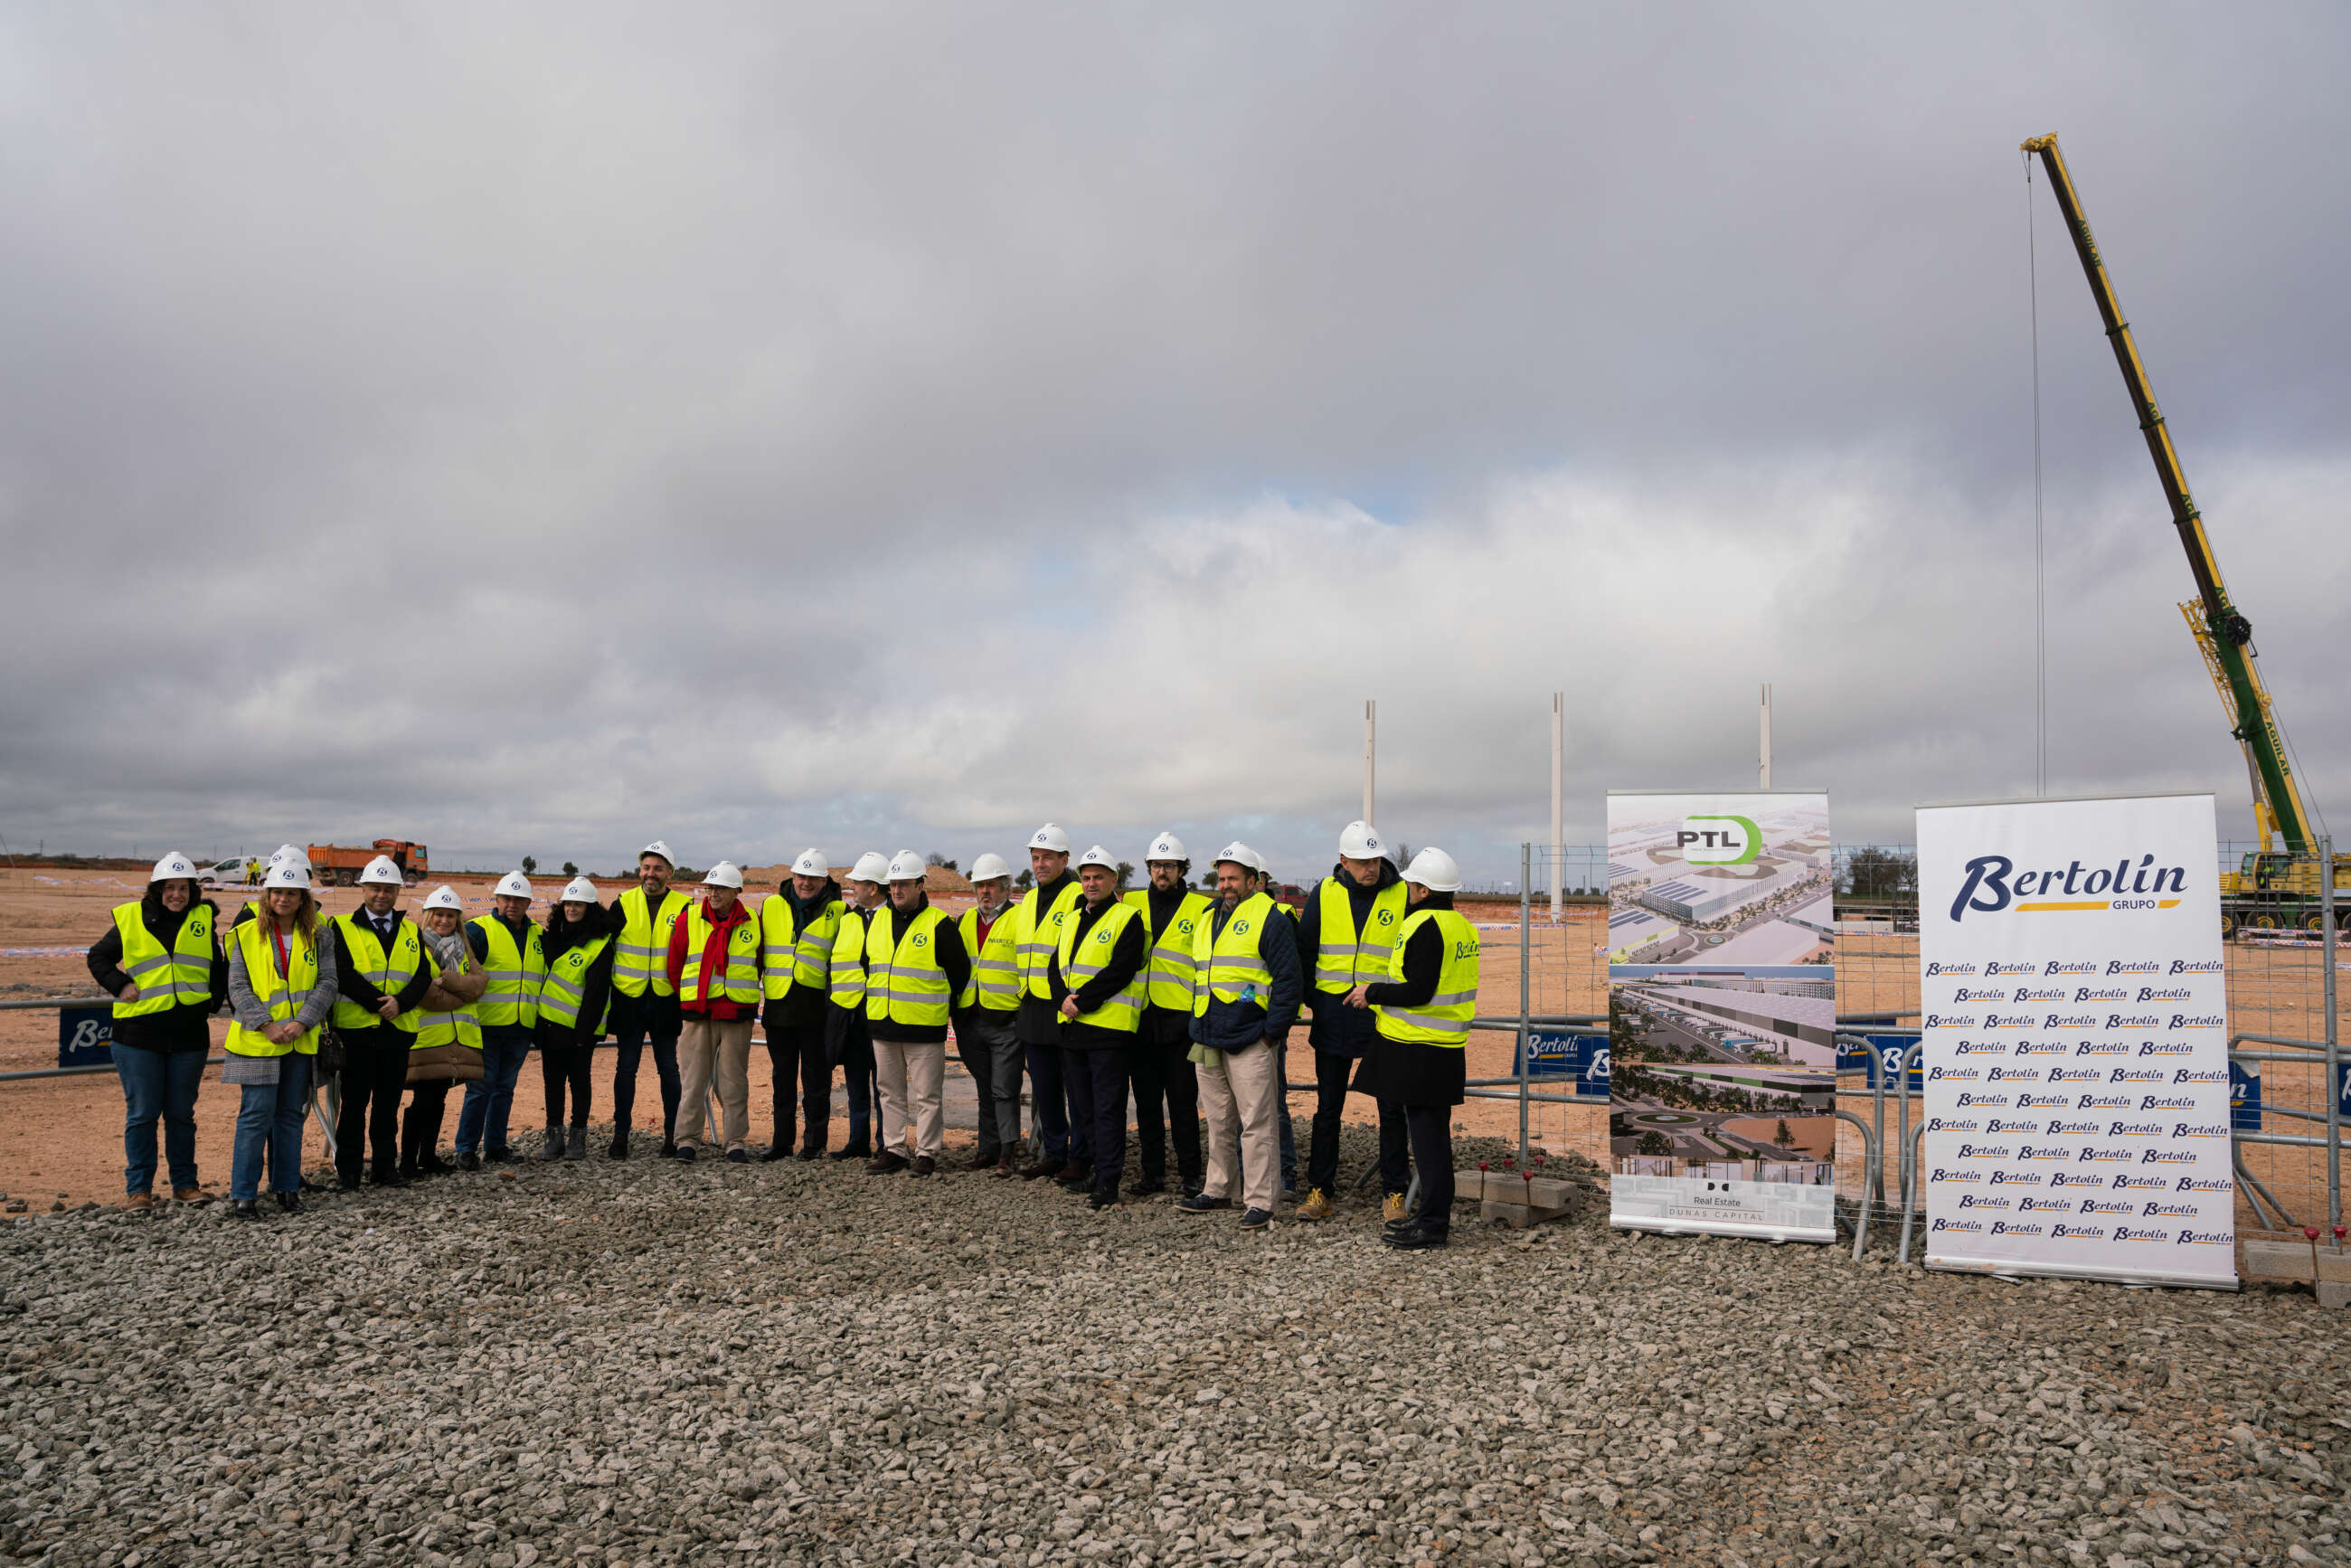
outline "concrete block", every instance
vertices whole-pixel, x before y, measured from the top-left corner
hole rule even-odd
[[[2331,1281],[2322,1281],[2317,1289],[2318,1304],[2323,1308],[2339,1310],[2351,1309],[2351,1282]]]
[[[2291,1281],[2307,1283],[2314,1281],[2313,1252],[2307,1242],[2248,1238],[2241,1240],[2241,1272],[2245,1278]],[[2351,1285],[2351,1250],[2336,1251],[2330,1239],[2316,1249],[2315,1281]]]

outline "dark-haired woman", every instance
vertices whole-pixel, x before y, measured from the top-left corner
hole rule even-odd
[[[540,984],[534,1040],[540,1057],[548,1116],[543,1159],[586,1159],[593,1049],[603,1034],[614,957],[611,916],[599,903],[595,885],[581,876],[569,883],[546,920],[541,943],[546,967]],[[568,1091],[569,1116],[568,1131],[564,1123]]]
[[[452,886],[443,885],[425,899],[419,922],[423,942],[437,971],[418,1006],[418,1030],[412,1039],[406,1072],[411,1101],[402,1114],[400,1173],[408,1179],[438,1175],[458,1168],[440,1159],[438,1146],[448,1092],[455,1084],[484,1080],[483,1039],[474,1005],[486,989],[487,979],[473,958],[462,929],[464,904]]]
[[[266,873],[257,917],[238,924],[227,945],[227,991],[234,1016],[228,1033],[222,1082],[243,1088],[233,1150],[230,1195],[238,1218],[258,1218],[257,1197],[265,1166],[278,1207],[290,1213],[299,1209],[304,1116],[308,1104],[320,1029],[332,1009],[338,988],[334,944],[326,938],[307,862],[287,860]]]
[[[142,898],[115,907],[112,928],[88,950],[87,962],[95,982],[114,997],[111,1026],[112,1057],[125,1093],[125,1207],[144,1208],[152,1205],[159,1120],[173,1198],[186,1203],[202,1200],[195,1154],[194,1107],[210,1046],[208,1020],[226,997],[226,962],[219,941],[215,905],[199,897],[198,873],[188,858],[175,852],[156,863]]]

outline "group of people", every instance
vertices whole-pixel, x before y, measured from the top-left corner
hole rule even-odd
[[[92,976],[114,997],[114,1054],[127,1097],[126,1201],[152,1204],[159,1120],[174,1197],[197,1199],[193,1111],[215,1010],[230,1011],[224,1082],[242,1088],[229,1190],[234,1213],[257,1218],[263,1176],[281,1209],[300,1207],[302,1124],[319,1073],[340,1088],[334,1142],[338,1185],[401,1186],[422,1176],[515,1159],[507,1124],[524,1058],[538,1051],[548,1105],[543,1159],[587,1158],[592,1051],[609,1034],[617,1046],[609,1157],[631,1157],[637,1072],[651,1045],[663,1103],[661,1155],[680,1160],[864,1159],[868,1173],[933,1176],[944,1156],[944,1071],[948,1035],[977,1088],[978,1144],[966,1168],[1011,1179],[1052,1179],[1098,1209],[1166,1189],[1171,1143],[1185,1214],[1238,1210],[1243,1229],[1263,1229],[1296,1184],[1286,1092],[1288,1037],[1306,1009],[1316,1097],[1299,1220],[1330,1217],[1345,1095],[1365,1093],[1377,1106],[1386,1243],[1408,1250],[1446,1246],[1452,1202],[1451,1108],[1461,1103],[1479,978],[1478,934],[1452,904],[1461,876],[1448,854],[1427,848],[1400,871],[1366,822],[1341,833],[1338,862],[1295,911],[1273,900],[1263,859],[1238,841],[1219,852],[1200,891],[1182,841],[1162,833],[1144,852],[1148,886],[1122,893],[1118,862],[1099,844],[1074,857],[1067,833],[1048,822],[1029,840],[1029,885],[1018,897],[1004,858],[983,853],[970,869],[976,903],[954,919],[930,903],[923,858],[864,853],[841,880],[814,848],[754,908],[733,862],[714,864],[695,898],[674,885],[675,856],[658,840],[639,853],[636,883],[604,907],[592,883],[575,877],[536,925],[531,883],[517,870],[496,884],[490,914],[469,920],[446,885],[424,898],[421,923],[403,915],[400,869],[381,856],[360,873],[361,908],[329,919],[319,908],[303,852],[286,845],[225,932],[186,857],[169,854],[88,956]],[[763,1151],[750,1145],[748,1062],[754,1024],[761,1024],[775,1085],[772,1137]],[[848,1144],[828,1149],[834,1073],[846,1075]],[[464,1083],[453,1166],[438,1154],[448,1090]],[[1132,1100],[1142,1180],[1122,1189]],[[1031,1102],[1031,1137],[1020,1131],[1023,1077]]]

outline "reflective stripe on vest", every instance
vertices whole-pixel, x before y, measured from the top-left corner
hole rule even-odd
[[[845,905],[841,899],[830,900],[820,915],[799,933],[795,944],[793,960],[794,984],[820,989],[827,988],[831,951]]]
[[[360,975],[385,997],[395,997],[427,964],[420,930],[413,922],[403,918],[396,925],[390,953],[383,947],[371,921],[357,914],[335,916],[335,923],[341,927],[346,946]],[[363,1029],[386,1022],[380,1013],[340,994],[332,1009],[331,1021],[338,1029]],[[412,1034],[419,1029],[416,1011],[412,1008],[389,1020],[392,1027]]]
[[[486,949],[482,968],[488,986],[475,1005],[476,1019],[483,1027],[530,1027],[536,1023],[540,982],[545,971],[541,927],[528,924],[526,940],[519,948],[505,923],[493,915],[476,916],[467,925],[484,934]]]
[[[938,961],[935,932],[946,921],[942,911],[927,905],[908,925],[903,935],[895,934],[895,909],[879,908],[868,924],[866,1010],[869,1020],[920,1027],[940,1026],[947,1023],[949,1011],[949,981]]]
[[[1381,1005],[1374,1008],[1379,1035],[1389,1040],[1455,1048],[1465,1047],[1475,1011],[1479,977],[1479,942],[1474,926],[1454,910],[1416,912],[1406,916],[1398,935],[1386,979],[1391,983],[1404,983],[1405,947],[1411,936],[1426,923],[1436,922],[1446,946],[1435,992],[1427,1002],[1410,1009]]]
[[[235,933],[249,988],[265,1005],[272,1023],[293,1022],[309,1000],[319,977],[316,936],[306,940],[298,926],[289,930],[287,940],[289,974],[282,977],[277,970],[275,941],[268,936],[265,920],[257,919],[236,928]],[[246,1056],[279,1056],[293,1052],[316,1054],[319,1031],[315,1026],[290,1043],[278,1043],[233,1019],[225,1042],[226,1051]]]
[[[537,1006],[538,1019],[567,1030],[578,1020],[584,996],[584,977],[598,957],[610,944],[610,937],[601,936],[567,950],[549,964],[542,978]],[[604,1019],[598,1019],[596,1033],[601,1037]]]
[[[1198,920],[1195,932],[1196,985],[1193,1004],[1195,1016],[1206,1015],[1210,998],[1228,1003],[1252,999],[1262,1006],[1270,988],[1270,976],[1258,949],[1263,923],[1277,916],[1275,904],[1266,895],[1259,893],[1244,900],[1219,931],[1210,911]]]
[[[1318,944],[1312,984],[1318,991],[1343,995],[1358,985],[1383,979],[1387,974],[1398,928],[1405,917],[1407,900],[1405,884],[1400,879],[1374,894],[1364,933],[1354,931],[1351,883],[1340,875],[1326,876],[1318,892]]]
[[[1082,895],[1074,878],[1053,898],[1050,907],[1039,913],[1040,890],[1032,886],[1022,897],[1016,910],[1016,958],[1022,994],[1050,1002],[1049,965],[1057,950],[1061,923]]]
[[[475,1006],[469,1004],[451,1011],[418,1011],[419,1028],[411,1050],[427,1050],[456,1043],[479,1051],[483,1043]],[[476,967],[460,933],[456,946],[459,954],[457,974],[476,973]]]
[[[211,962],[215,948],[212,908],[200,903],[191,904],[169,951],[144,925],[142,904],[135,902],[119,905],[111,912],[123,951],[119,967],[140,988],[140,998],[132,1002],[114,1001],[111,1016],[117,1019],[163,1012],[175,1006],[204,1004],[211,999]]]
[[[623,925],[616,946],[612,984],[616,990],[632,998],[643,995],[649,985],[656,997],[674,995],[665,969],[675,922],[693,901],[674,889],[665,891],[658,908],[650,907],[642,885],[625,890],[620,898]]]
[[[762,988],[768,1000],[784,999],[795,986],[821,988],[826,987],[830,956],[843,904],[831,900],[806,930],[798,930],[790,900],[780,893],[764,899],[758,913],[762,935]]]
[[[757,920],[746,918],[733,928],[726,939],[725,969],[719,982],[719,997],[739,1006],[755,1006],[760,998],[759,926]],[[679,991],[684,1005],[702,1004],[706,948],[718,925],[708,917],[706,903],[698,900],[691,903],[684,916],[687,933],[685,957]]]
[[[1113,959],[1119,936],[1126,925],[1142,918],[1132,904],[1115,900],[1086,932],[1081,945],[1075,940],[1081,917],[1075,914],[1062,923],[1058,955],[1063,980],[1072,993],[1101,974]],[[1145,987],[1144,969],[1139,968],[1128,984],[1093,1010],[1081,1013],[1071,1021],[1126,1032],[1138,1030]]]
[[[958,930],[972,963],[972,974],[956,1002],[967,1009],[976,1005],[985,1011],[1009,1012],[1018,1010],[1020,988],[1017,957],[1019,921],[1009,905],[1000,908],[983,943],[978,936],[977,908],[966,911],[958,920]]]
[[[868,921],[867,913],[845,906],[837,925],[833,946],[828,959],[828,998],[831,1003],[852,1011],[864,1006],[867,984],[864,958]]]
[[[1195,928],[1212,905],[1212,899],[1198,892],[1186,892],[1164,931],[1151,931],[1150,894],[1147,890],[1127,894],[1124,901],[1137,909],[1153,941],[1144,972],[1148,1004],[1165,1010],[1185,1011],[1193,1009],[1197,961],[1194,954]]]

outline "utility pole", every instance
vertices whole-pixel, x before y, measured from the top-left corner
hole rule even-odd
[[[1374,823],[1375,719],[1376,700],[1367,698],[1364,706],[1364,773],[1362,819],[1367,825]]]
[[[1557,924],[1562,914],[1563,811],[1563,692],[1554,692],[1552,706],[1552,765],[1550,862],[1549,888],[1552,921]]]
[[[1766,682],[1761,688],[1760,787],[1767,790],[1771,788],[1772,750],[1772,703],[1771,685]]]

